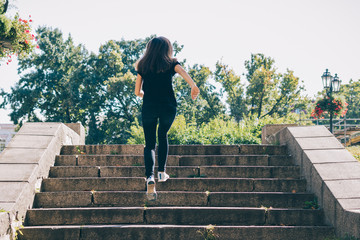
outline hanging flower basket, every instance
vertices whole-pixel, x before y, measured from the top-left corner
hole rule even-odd
[[[31,24],[32,20],[30,15],[28,20],[21,19],[17,13],[14,18],[15,19],[11,19],[4,15],[0,15],[0,59],[8,58],[7,65],[11,60],[11,55],[15,54],[20,56],[28,54],[36,47],[38,47],[36,44],[36,39],[34,34],[32,34]]]
[[[346,114],[348,110],[347,108],[348,104],[345,102],[345,98],[342,96],[334,96],[328,97],[330,96],[324,96],[323,98],[318,100],[315,104],[315,107],[310,116],[316,119],[320,118],[324,118],[324,115],[333,113],[332,114],[336,117],[336,116],[340,116],[342,117]]]

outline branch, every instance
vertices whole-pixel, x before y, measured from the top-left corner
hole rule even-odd
[[[274,105],[271,110],[259,118],[262,118],[268,115],[272,115],[275,111],[275,109],[279,103],[280,103],[284,96],[285,95],[281,95],[280,97]]]

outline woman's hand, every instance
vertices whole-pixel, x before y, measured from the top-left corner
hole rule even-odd
[[[179,73],[185,80],[190,86],[191,88],[191,97],[194,101],[197,98],[200,92],[199,88],[198,88],[193,80],[188,74],[181,66],[182,65],[177,64],[175,67],[175,72]]]
[[[191,98],[194,100],[197,98],[200,92],[199,88],[195,85],[191,88]]]

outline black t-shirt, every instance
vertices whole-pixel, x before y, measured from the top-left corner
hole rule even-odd
[[[176,60],[167,71],[159,73],[153,73],[143,74],[138,72],[143,80],[143,86],[142,86],[144,93],[143,101],[143,105],[154,105],[152,104],[161,105],[166,105],[177,106],[172,84],[172,77],[176,74],[175,70],[175,66],[180,63]]]

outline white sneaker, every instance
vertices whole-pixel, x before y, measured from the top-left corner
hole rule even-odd
[[[157,195],[155,187],[155,181],[154,176],[150,176],[150,177],[146,179],[147,191],[146,195],[147,195],[148,200],[153,201],[155,201],[157,199]]]
[[[169,175],[164,172],[158,172],[158,182],[165,182],[170,178]]]

